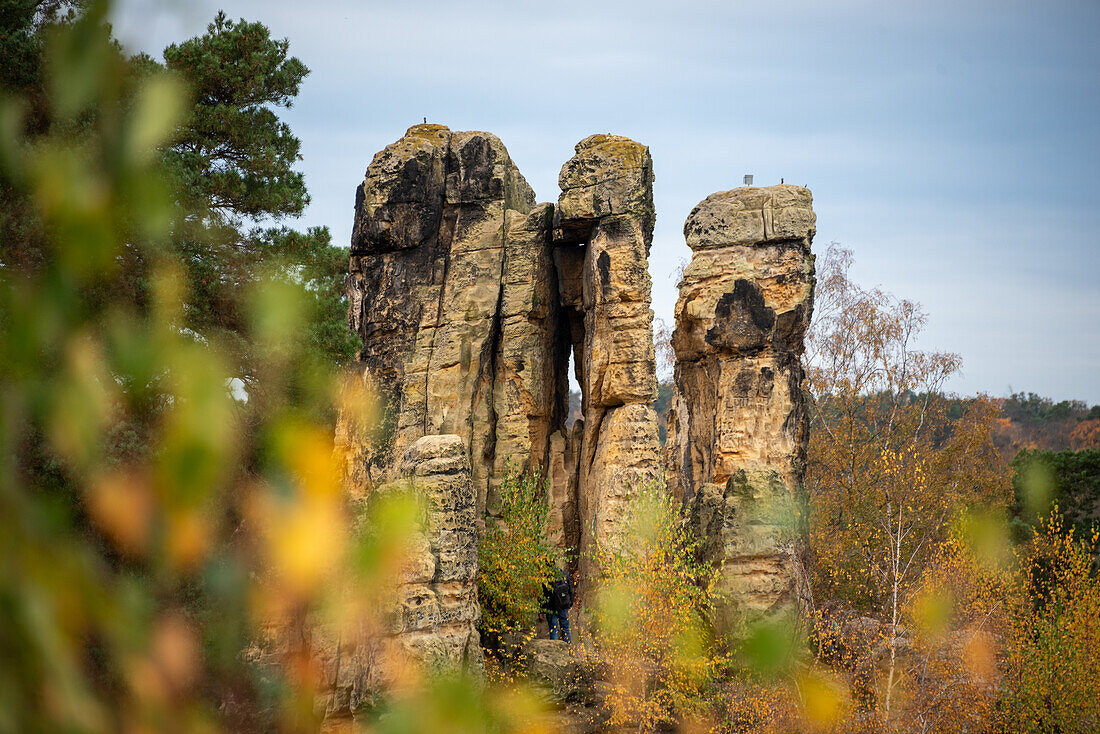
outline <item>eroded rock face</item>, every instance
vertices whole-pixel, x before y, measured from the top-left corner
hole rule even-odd
[[[382,393],[389,407],[389,435],[379,442],[351,420],[342,420],[337,439],[348,458],[349,496],[362,499],[387,489],[386,481],[410,475],[436,495],[443,512],[440,526],[425,535],[419,575],[405,579],[393,638],[412,657],[468,661],[476,610],[476,535],[494,509],[495,489],[510,468],[546,471],[549,488],[551,534],[580,564],[578,600],[582,608],[598,570],[591,566],[593,545],[615,538],[636,490],[663,476],[688,510],[707,559],[722,567],[722,585],[737,609],[765,614],[792,607],[801,593],[798,522],[806,438],[800,359],[812,304],[814,214],[809,190],[799,187],[744,188],[712,195],[694,209],[684,229],[694,254],[681,282],[674,338],[677,387],[663,462],[660,456],[648,256],[653,232],[652,163],[647,147],[621,136],[595,135],[584,139],[561,171],[558,205],[534,204],[534,196],[498,138],[484,132],[453,132],[441,125],[418,125],[376,155],[357,194],[348,288],[350,326],[364,341],[358,359],[364,381]],[[581,418],[566,429],[569,355],[582,393]]]
[[[371,380],[385,392],[393,430],[381,447],[367,458],[378,466],[358,475],[392,475],[405,449],[424,435],[455,434],[464,439],[480,510],[486,507],[490,488],[508,459],[520,467],[546,465],[551,421],[558,399],[553,360],[557,306],[549,240],[552,213],[550,205],[534,206],[534,195],[498,138],[486,132],[452,132],[442,125],[416,125],[403,138],[376,154],[357,193],[348,287],[350,327],[364,340],[358,359]]]
[[[494,487],[510,468],[552,471],[552,465],[561,454],[561,448],[553,443],[565,417],[564,397],[568,387],[562,383],[567,357],[559,338],[557,289],[549,238],[554,208],[549,204],[538,204],[526,215],[509,210],[506,221],[504,260],[502,272],[499,341],[497,345],[493,399],[494,431],[493,459],[489,484]]]
[[[680,284],[673,340],[677,394],[669,424],[667,458],[674,489],[684,499],[706,558],[721,568],[721,586],[742,618],[792,609],[805,590],[800,558],[800,514],[808,430],[802,394],[802,342],[811,317],[814,275],[810,245],[816,228],[810,191],[798,186],[784,185],[762,188],[742,188],[710,195],[693,210],[683,229],[693,256]]]
[[[408,554],[391,595],[384,595],[386,609],[373,609],[355,626],[341,634],[320,627],[314,637],[324,678],[319,697],[329,724],[354,717],[357,711],[409,678],[409,666],[419,666],[431,672],[483,674],[483,659],[476,624],[480,616],[477,592],[478,554],[477,509],[465,441],[457,435],[432,435],[417,440],[404,454],[400,470],[403,478],[376,487],[357,504],[368,507],[394,493],[407,493],[422,507],[421,530],[409,539]]]
[[[528,675],[532,682],[546,694],[550,702],[559,703],[578,700],[591,691],[592,685],[591,674],[578,660],[571,644],[562,640],[534,639],[525,644],[524,653],[528,668]]]
[[[561,171],[559,205],[533,204],[533,194],[498,139],[487,133],[456,133],[438,125],[417,125],[375,157],[358,192],[349,279],[350,325],[364,340],[359,359],[368,381],[386,393],[393,428],[389,443],[378,450],[357,449],[367,440],[344,428],[351,484],[394,475],[396,459],[421,436],[453,432],[465,441],[480,512],[494,512],[494,491],[509,467],[545,471],[550,483],[551,531],[562,547],[583,559],[595,538],[612,534],[633,488],[660,474],[656,415],[651,407],[656,391],[648,254],[653,231],[652,164],[647,147],[620,136],[597,135],[584,139]],[[573,353],[584,418],[567,431],[568,362]]]
[[[593,572],[590,556],[594,543],[610,541],[619,529],[632,495],[643,485],[661,476],[657,417],[652,405],[656,398],[655,357],[648,263],[654,220],[652,197],[652,161],[647,147],[621,136],[592,135],[576,145],[576,155],[564,165],[558,180],[562,190],[554,220],[555,260],[559,266],[563,321],[568,321],[582,395],[583,427],[573,448],[576,507],[580,569],[579,598],[583,604]]]
[[[477,596],[478,547],[476,495],[471,484],[470,469],[464,440],[458,435],[432,435],[417,440],[405,453],[402,469],[407,481],[380,487],[377,492],[412,490],[423,499],[426,510],[423,532],[398,591],[396,613],[392,615],[391,633],[404,652],[415,659],[448,669],[481,669],[480,638],[475,626],[480,614]]]

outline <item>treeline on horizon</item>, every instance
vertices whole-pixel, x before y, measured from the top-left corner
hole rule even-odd
[[[1003,411],[995,428],[998,448],[1006,459],[1011,460],[1017,452],[1025,449],[1055,452],[1100,448],[1100,405],[1089,406],[1086,402],[1078,400],[1055,401],[1031,392],[1016,392],[1005,398],[992,398],[992,403]],[[933,396],[910,393],[905,398],[911,401],[932,398],[943,403],[949,416],[954,419],[961,417],[967,408],[977,398],[940,393]],[[659,381],[655,408],[660,420],[660,437],[663,445],[667,434],[666,417],[675,388],[671,379]],[[580,393],[570,391],[570,409],[574,409],[580,405]],[[868,401],[889,402],[888,395],[865,396]]]

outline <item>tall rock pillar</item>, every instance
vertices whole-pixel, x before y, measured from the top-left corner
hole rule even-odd
[[[363,438],[350,437],[354,465],[348,469],[353,483],[377,482],[381,478],[364,476],[374,468],[385,478],[399,470],[396,464],[407,448],[426,435],[456,434],[465,442],[479,512],[487,508],[489,494],[509,462],[519,468],[545,466],[559,402],[554,353],[558,303],[550,243],[551,205],[534,205],[534,194],[499,139],[486,132],[453,132],[440,124],[412,126],[401,139],[376,154],[357,193],[348,284],[350,326],[364,342],[357,360],[374,387],[384,394],[388,406],[387,435],[368,451],[362,448]]]
[[[653,406],[656,395],[655,361],[650,300],[651,282],[647,267],[654,220],[652,193],[652,161],[647,147],[621,136],[593,135],[576,144],[576,155],[563,166],[558,180],[562,190],[554,220],[554,241],[562,304],[562,328],[571,342],[582,395],[583,427],[573,429],[573,468],[579,541],[582,600],[593,574],[589,552],[597,541],[609,540],[618,532],[631,496],[641,485],[661,475],[657,419]]]
[[[706,558],[720,569],[720,585],[739,621],[793,609],[806,589],[801,563],[803,479],[808,430],[803,398],[802,342],[811,317],[814,280],[813,258],[809,249],[816,227],[810,190],[792,184],[762,188],[743,188],[712,194],[693,209],[683,229],[693,255],[680,283],[673,345],[676,355],[675,377],[678,394],[669,423],[670,474],[675,476]]]

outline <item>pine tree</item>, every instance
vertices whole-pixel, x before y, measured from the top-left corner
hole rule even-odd
[[[25,134],[28,141],[35,140],[47,130],[50,115],[45,94],[44,54],[47,37],[51,29],[71,22],[86,10],[89,0],[0,0],[0,99],[19,99],[18,132]],[[0,181],[0,264],[26,269],[35,267],[43,261],[43,233],[41,224],[27,197],[18,193],[8,182]],[[18,131],[9,129],[3,133],[12,137]]]
[[[289,41],[273,39],[263,23],[230,20],[220,11],[203,35],[164,50],[165,67],[187,81],[194,96],[190,117],[165,155],[168,168],[172,171],[181,208],[174,248],[188,267],[189,297],[186,326],[205,339],[216,341],[236,355],[235,376],[246,382],[251,392],[260,389],[253,334],[248,334],[245,297],[261,269],[301,283],[314,300],[300,337],[324,358],[336,363],[354,354],[355,344],[344,322],[343,281],[346,270],[346,251],[332,245],[327,227],[300,232],[284,227],[262,227],[301,214],[310,201],[302,173],[293,169],[300,156],[300,141],[276,113],[277,108],[290,108],[309,69],[297,58],[288,55]]]
[[[311,299],[298,337],[318,356],[333,365],[353,356],[356,342],[345,326],[343,282],[346,271],[346,250],[333,246],[327,228],[319,227],[300,232],[281,225],[284,219],[300,216],[310,201],[302,173],[293,169],[300,158],[301,143],[276,111],[291,106],[309,69],[290,53],[287,39],[275,40],[261,22],[232,21],[219,12],[205,34],[166,48],[163,64],[143,54],[124,60],[123,92],[166,68],[187,82],[192,93],[190,112],[163,153],[178,210],[168,255],[187,267],[186,327],[202,341],[222,347],[234,356],[231,376],[244,380],[251,395],[260,389],[254,334],[249,333],[246,298],[262,269],[301,284]],[[42,59],[50,28],[86,16],[88,0],[0,0],[0,90],[23,99],[22,127],[31,139],[49,126],[53,111],[43,101],[47,71]],[[24,198],[0,183],[0,234],[5,242],[0,261],[25,272],[43,261],[41,225]],[[100,285],[97,301],[122,295],[138,306],[149,303],[150,250],[130,244],[121,255],[117,276]],[[78,127],[70,132],[75,145],[85,133]],[[101,7],[92,22],[104,22]]]
[[[288,57],[288,40],[273,40],[268,29],[261,23],[233,22],[220,11],[204,35],[164,49],[166,68],[182,75],[189,82],[195,95],[191,118],[167,157],[180,180],[180,190],[189,196],[192,211],[220,217],[235,226],[245,219],[279,218],[300,215],[309,201],[303,176],[292,168],[300,158],[300,142],[272,108],[289,108],[309,70],[297,57]]]

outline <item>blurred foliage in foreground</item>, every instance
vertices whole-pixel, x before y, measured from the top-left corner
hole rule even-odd
[[[42,46],[41,97],[6,98],[2,108],[4,194],[33,236],[18,238],[7,220],[0,285],[0,402],[0,516],[4,517],[0,636],[4,657],[0,727],[3,731],[89,731],[245,728],[295,727],[312,716],[312,701],[288,668],[283,676],[253,675],[239,656],[257,622],[276,605],[292,616],[311,606],[342,550],[340,486],[332,469],[331,429],[315,420],[315,406],[333,403],[333,370],[312,357],[297,334],[312,297],[291,278],[259,278],[244,289],[250,333],[263,351],[277,410],[235,400],[226,384],[235,371],[218,341],[199,339],[186,328],[187,267],[170,246],[180,214],[161,152],[186,120],[188,89],[176,75],[136,72],[103,25],[105,6],[97,5],[59,25],[33,24],[22,30]],[[142,261],[147,290],[134,299],[133,262]],[[278,689],[292,692],[275,703],[269,697]]]
[[[226,329],[202,329],[195,319],[210,280],[195,277],[196,263],[245,244],[226,238],[227,221],[180,190],[181,172],[166,161],[200,118],[192,105],[212,104],[182,67],[172,74],[123,55],[104,22],[105,3],[65,17],[61,3],[4,2],[0,50],[26,65],[15,84],[13,66],[5,65],[5,96],[0,107],[3,249],[0,259],[0,604],[0,732],[308,731],[317,729],[318,662],[306,624],[339,626],[352,614],[364,625],[380,606],[377,593],[356,595],[361,606],[347,607],[345,589],[388,589],[403,544],[399,524],[362,536],[351,533],[333,442],[333,407],[343,395],[349,413],[367,413],[369,397],[340,390],[333,353],[319,348],[313,331],[321,293],[311,272],[264,250],[249,278],[223,277],[218,288],[232,292],[235,316]],[[432,682],[430,692],[394,702],[381,730],[439,731],[438,721],[466,721],[473,731],[508,720],[511,698],[483,694],[460,680]],[[272,625],[298,632],[261,664],[244,652]],[[238,41],[268,42],[263,26],[222,23],[215,35],[245,28]],[[278,250],[301,253],[300,236],[280,230]],[[235,376],[249,386],[246,400],[231,385]]]
[[[1093,732],[1100,729],[1100,589],[1094,559],[1100,547],[1100,532],[1095,528],[1080,538],[1072,527],[1067,528],[1056,510],[1053,515],[1042,521],[1034,536],[1021,553],[1027,601],[1008,627],[1004,679],[1007,683],[1002,690],[999,711],[1002,730],[1008,732]]]
[[[696,560],[697,542],[681,514],[679,503],[658,483],[639,487],[619,535],[596,547],[593,560],[600,574],[586,623],[579,626],[579,652],[591,679],[599,681],[608,730],[760,733],[839,731],[852,720],[845,717],[846,693],[834,674],[805,655],[805,632],[794,619],[779,614],[744,620],[733,636],[728,625],[729,601],[718,587],[715,569]]]
[[[708,642],[705,620],[712,603],[714,572],[694,561],[695,545],[680,517],[678,504],[661,486],[649,485],[637,490],[619,537],[595,548],[595,565],[601,572],[592,611],[591,636],[586,650],[590,663],[604,668],[610,680],[607,698],[611,726],[635,723],[642,732],[682,720],[697,721],[708,719],[705,690],[715,677],[718,648]]]

